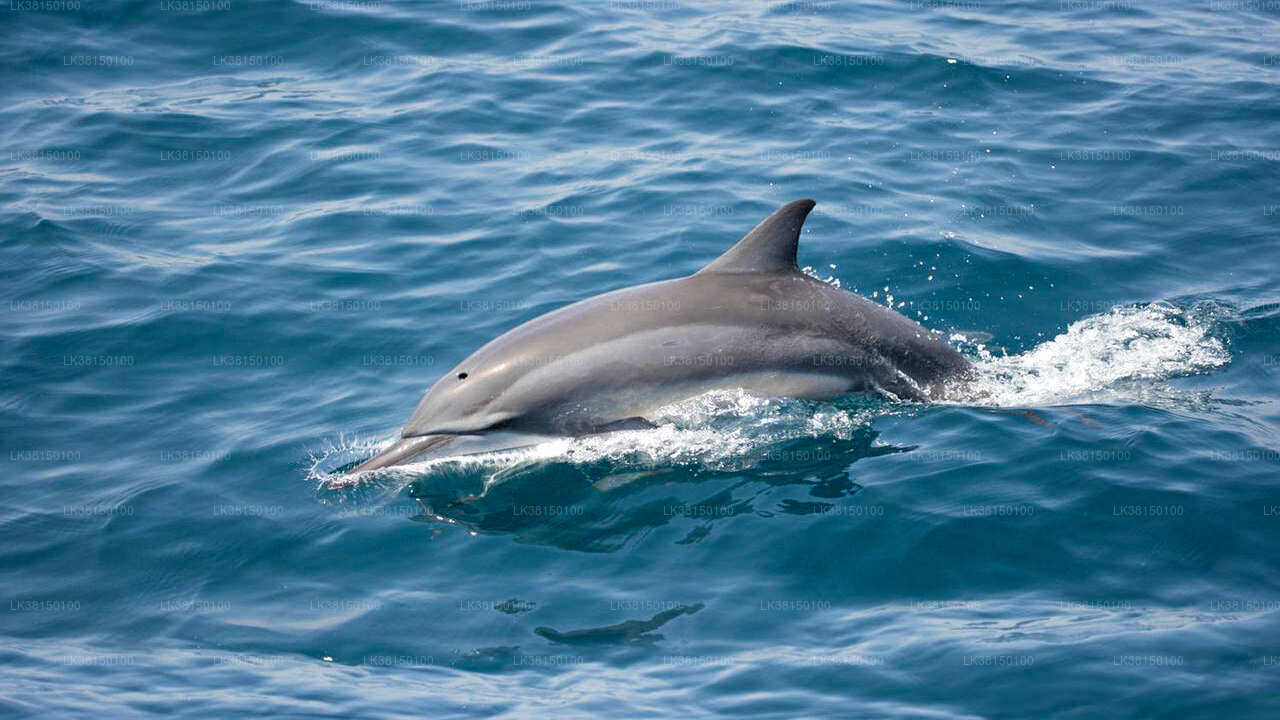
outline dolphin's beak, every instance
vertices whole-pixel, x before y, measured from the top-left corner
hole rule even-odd
[[[410,438],[402,438],[378,454],[351,470],[351,474],[378,469],[407,462],[424,453],[444,446],[454,441],[457,436],[451,435],[428,435]]]

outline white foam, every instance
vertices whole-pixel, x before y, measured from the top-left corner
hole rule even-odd
[[[1188,313],[1165,303],[1140,306],[1124,306],[1072,323],[1064,333],[1019,355],[994,355],[982,344],[970,344],[978,356],[975,363],[977,374],[973,381],[951,388],[946,401],[955,404],[1005,407],[1141,400],[1153,386],[1132,381],[1161,381],[1178,376],[1204,372],[1228,363],[1231,355],[1224,342],[1210,333],[1215,311],[1207,307]],[[950,340],[961,345],[968,343],[965,335],[953,334]]]
[[[329,490],[391,480],[399,484],[444,470],[486,472],[486,486],[500,479],[506,469],[536,462],[611,463],[624,467],[650,468],[657,466],[690,465],[723,469],[748,467],[759,463],[767,446],[801,437],[849,437],[873,418],[891,411],[891,407],[848,409],[829,404],[760,397],[741,390],[711,392],[660,408],[654,419],[656,428],[620,431],[577,438],[557,438],[521,448],[468,455],[438,457],[354,476],[330,474],[332,469],[374,453],[390,445],[395,439],[379,441],[344,440],[312,455],[310,476]]]

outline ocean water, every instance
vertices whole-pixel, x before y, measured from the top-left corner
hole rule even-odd
[[[1280,192],[1280,7],[1270,0],[1138,3],[1129,0],[836,2],[281,1],[215,0],[10,0],[0,15],[0,717],[1258,717],[1280,713]],[[695,272],[781,203],[805,196],[819,201],[800,243],[810,273],[887,304],[942,333],[979,365],[978,380],[929,407],[855,396],[818,404],[721,392],[666,407],[658,428],[416,465],[346,484],[331,473],[390,442],[429,383],[490,338],[542,313],[603,291]]]

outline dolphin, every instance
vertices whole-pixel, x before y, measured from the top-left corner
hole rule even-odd
[[[396,443],[354,468],[353,473],[406,463],[433,452],[455,453],[469,446],[490,449],[528,444],[496,439],[504,437],[563,437],[647,427],[659,407],[712,390],[740,389],[765,396],[822,399],[857,392],[876,392],[898,400],[925,401],[939,396],[946,381],[969,374],[971,365],[936,334],[891,309],[806,275],[795,264],[800,231],[815,202],[804,198],[786,204],[767,217],[716,260],[690,276],[616,290],[565,306],[526,322],[484,345],[435,382],[421,399]]]

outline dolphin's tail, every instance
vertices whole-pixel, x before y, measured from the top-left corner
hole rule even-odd
[[[449,435],[428,435],[409,438],[402,438],[381,452],[352,469],[349,473],[354,473],[378,469],[407,462],[426,452],[443,447],[454,441],[457,436]]]

